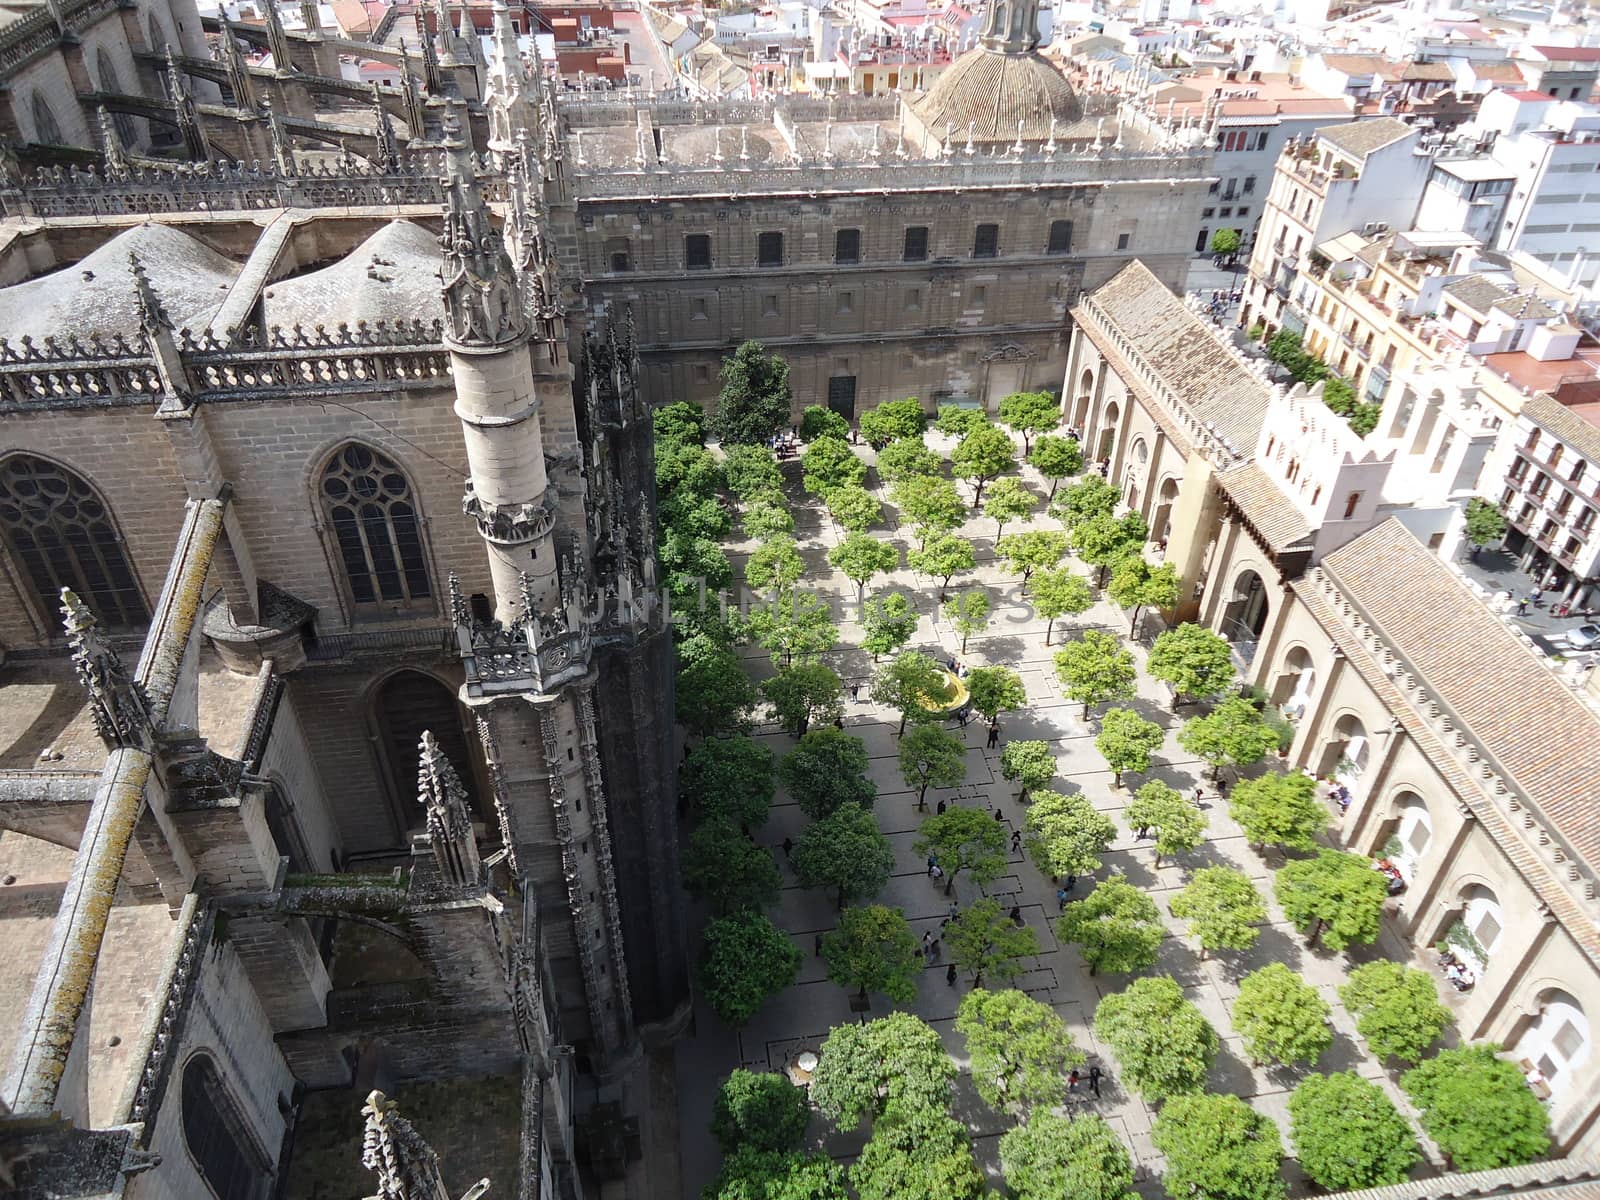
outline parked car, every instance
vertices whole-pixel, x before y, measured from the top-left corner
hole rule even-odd
[[[1575,650],[1583,650],[1600,649],[1600,625],[1589,623],[1569,629],[1559,640],[1566,647]]]

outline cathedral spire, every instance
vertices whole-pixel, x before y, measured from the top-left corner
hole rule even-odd
[[[452,1200],[444,1182],[437,1154],[398,1111],[396,1104],[379,1091],[369,1093],[364,1109],[365,1127],[363,1137],[362,1164],[377,1175],[377,1188],[370,1200]],[[460,1200],[477,1200],[489,1189],[489,1180],[481,1179],[464,1193]]]
[[[540,142],[540,94],[530,77],[521,55],[517,33],[511,24],[510,11],[502,0],[496,0],[493,11],[494,28],[485,99],[489,118],[488,148],[501,153],[511,152],[520,133],[531,132]]]
[[[980,44],[984,49],[1011,54],[1022,54],[1034,50],[1038,43],[1039,0],[991,0],[980,35]]]
[[[481,868],[465,789],[454,767],[444,754],[431,731],[423,731],[419,745],[418,796],[426,814],[426,824],[435,861],[443,878],[456,886],[476,885],[479,881]]]
[[[455,348],[486,349],[512,346],[526,340],[528,328],[518,294],[514,271],[478,186],[473,157],[459,113],[461,101],[452,100],[444,119],[445,179],[446,197],[444,231],[439,240],[444,254],[441,275],[447,319],[447,339]]]

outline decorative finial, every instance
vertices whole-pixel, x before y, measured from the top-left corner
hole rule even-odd
[[[127,172],[127,163],[123,148],[113,121],[105,107],[102,105],[98,107],[98,122],[105,169],[108,176],[117,175]]]
[[[470,613],[462,591],[459,577],[456,571],[452,570],[448,574],[448,589],[450,608],[453,622],[459,626],[470,624]]]
[[[148,334],[163,328],[171,329],[171,323],[153,289],[137,252],[131,250],[128,255],[129,266],[135,288],[141,326]]]
[[[1023,138],[1023,134],[1025,122],[1025,118],[1019,118],[1017,122],[1017,138],[1011,148],[1012,152],[1021,157],[1025,151],[1025,144]]]
[[[396,1105],[378,1090],[368,1095],[364,1110],[365,1126],[363,1136],[362,1164],[378,1175],[377,1188],[371,1200],[451,1200],[441,1172],[437,1155],[406,1119],[399,1115]],[[489,1188],[489,1180],[483,1178],[466,1191],[459,1200],[479,1200]]]
[[[525,626],[532,627],[536,626],[538,617],[537,606],[537,599],[532,576],[526,572],[521,572],[519,578],[519,585],[522,609],[520,620]]]
[[[1058,148],[1055,139],[1056,127],[1057,123],[1056,118],[1053,114],[1050,119],[1048,137],[1045,148],[1046,153],[1052,156],[1056,154]]]
[[[76,673],[89,695],[92,718],[98,734],[109,747],[149,747],[154,741],[154,723],[142,685],[128,676],[118,656],[103,636],[93,614],[70,588],[62,588],[60,595],[65,631]]]
[[[975,120],[969,120],[966,143],[964,147],[964,153],[970,157],[975,154],[974,133],[975,135]]]

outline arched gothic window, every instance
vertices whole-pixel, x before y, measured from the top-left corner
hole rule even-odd
[[[54,114],[41,91],[36,90],[33,94],[31,106],[35,133],[35,141],[40,144],[53,145],[65,145],[66,141]]]
[[[105,49],[101,48],[96,53],[96,72],[98,76],[100,91],[112,94],[123,94],[125,90],[114,62]],[[131,118],[125,113],[118,112],[111,115],[121,145],[125,148],[134,146],[138,134]]]
[[[55,462],[25,454],[15,454],[0,461],[0,535],[33,588],[44,618],[53,625],[59,613],[61,588],[70,586],[108,629],[138,628],[148,623],[148,612],[107,506],[86,480]]]
[[[201,1176],[218,1200],[258,1200],[263,1191],[263,1175],[259,1160],[241,1126],[238,1111],[221,1080],[211,1057],[197,1053],[186,1062],[182,1077],[181,1115],[185,1143]]]
[[[425,600],[432,595],[415,503],[409,482],[395,462],[365,445],[350,443],[338,450],[323,472],[320,489],[324,510],[333,529],[351,596],[357,605],[393,605]]]

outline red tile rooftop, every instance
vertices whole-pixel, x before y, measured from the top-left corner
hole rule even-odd
[[[1585,380],[1600,379],[1600,349],[1584,348],[1578,350],[1573,358],[1553,361],[1540,361],[1523,352],[1513,352],[1485,355],[1481,361],[1494,372],[1519,386],[1535,392],[1554,392],[1564,384]],[[1585,419],[1600,425],[1594,416],[1583,412]],[[1598,406],[1585,404],[1584,409]]]
[[[1600,47],[1555,46],[1544,45],[1529,46],[1528,49],[1551,61],[1600,62]]]
[[[1533,102],[1544,101],[1554,102],[1557,98],[1549,94],[1534,90],[1525,90],[1507,91],[1502,93],[1516,100]]]

